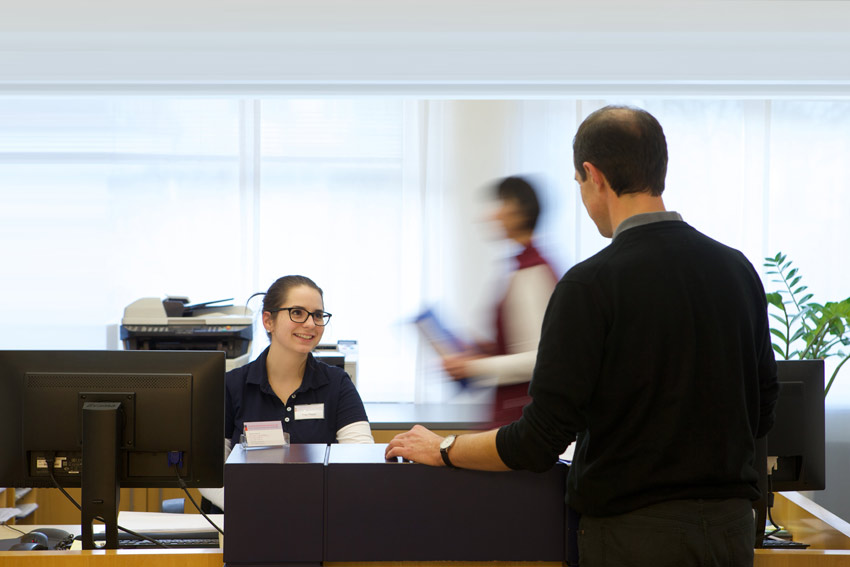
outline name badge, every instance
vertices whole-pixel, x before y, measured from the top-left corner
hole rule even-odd
[[[247,447],[276,446],[284,446],[289,445],[288,434],[284,433],[282,429],[282,425],[280,421],[266,421],[262,422],[245,422],[243,428],[245,440],[243,444]]]
[[[294,419],[297,420],[320,419],[324,419],[324,403],[319,403],[317,404],[312,404],[298,405],[294,406]]]

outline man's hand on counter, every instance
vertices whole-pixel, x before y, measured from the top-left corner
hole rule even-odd
[[[386,459],[393,459],[397,457],[433,466],[445,466],[440,453],[440,444],[444,438],[420,425],[416,425],[410,430],[395,436],[389,443],[385,453]]]
[[[509,469],[500,458],[496,446],[496,436],[498,429],[477,433],[466,434],[459,436],[449,452],[452,464],[459,468],[494,471],[505,471]],[[415,462],[432,466],[446,466],[440,454],[440,443],[445,439],[420,425],[416,425],[409,431],[395,436],[388,445],[385,455],[388,460],[398,457]]]

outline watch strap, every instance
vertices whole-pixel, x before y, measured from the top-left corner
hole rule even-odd
[[[440,447],[440,453],[443,460],[447,467],[452,468],[457,468],[451,461],[448,454],[449,449],[451,448],[456,440],[457,436],[456,435],[452,435],[447,438],[452,440],[448,445]]]

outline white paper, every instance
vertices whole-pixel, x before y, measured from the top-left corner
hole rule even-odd
[[[143,533],[148,532],[167,532],[182,535],[208,532],[214,529],[202,515],[189,513],[182,514],[147,512],[119,511],[118,522],[121,526],[134,531]],[[224,514],[208,514],[209,518],[219,527],[224,529]],[[101,533],[105,530],[103,525],[95,524],[94,529],[96,533]]]
[[[36,503],[23,503],[21,504],[16,504],[16,506],[19,510],[19,512],[15,518],[22,519],[28,517],[32,513],[40,506]]]
[[[18,508],[0,508],[0,524],[5,523],[13,518],[17,517],[22,511]]]

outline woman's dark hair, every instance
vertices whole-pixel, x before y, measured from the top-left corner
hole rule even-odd
[[[265,293],[263,303],[263,311],[268,311],[276,309],[285,302],[290,291],[296,287],[307,286],[314,289],[323,297],[323,290],[312,280],[304,276],[296,275],[289,275],[278,278],[269,288]],[[267,336],[271,339],[271,334],[267,332]],[[275,317],[280,313],[274,313]]]
[[[503,201],[513,201],[517,203],[521,212],[525,218],[524,229],[532,231],[535,229],[541,210],[540,202],[536,192],[532,185],[524,178],[517,176],[512,176],[504,179],[495,186],[495,191],[497,198]]]
[[[573,142],[573,157],[576,172],[585,180],[586,174],[582,164],[589,161],[605,176],[611,188],[618,196],[630,193],[648,192],[654,196],[660,196],[664,191],[668,157],[666,141],[662,127],[650,113],[638,108],[623,106],[607,106],[590,114],[579,127]]]
[[[296,275],[288,275],[277,279],[269,288],[265,295],[263,302],[263,311],[269,311],[277,308],[286,301],[289,291],[300,286],[307,286],[315,289],[323,298],[323,290],[312,280],[304,276]]]

